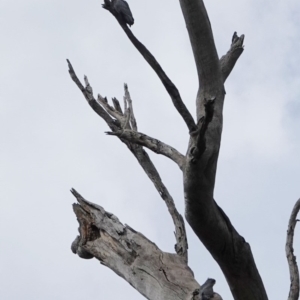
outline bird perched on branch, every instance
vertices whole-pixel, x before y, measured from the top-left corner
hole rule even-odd
[[[127,2],[123,0],[112,0],[112,3],[113,7],[118,14],[122,17],[125,22],[126,23],[130,26],[134,24],[134,19],[132,15],[131,11]]]

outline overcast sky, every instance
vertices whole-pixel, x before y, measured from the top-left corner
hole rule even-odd
[[[142,300],[142,296],[127,283],[95,260],[83,260],[71,253],[70,246],[77,234],[78,223],[71,207],[75,199],[68,190],[73,187],[87,199],[100,205],[149,238],[165,251],[173,252],[174,243],[173,226],[165,205],[133,156],[117,138],[106,136],[107,126],[90,108],[68,74],[66,58],[70,59],[80,79],[87,75],[95,93],[122,100],[124,82],[128,83],[140,132],[160,139],[184,153],[187,149],[188,133],[184,123],[172,105],[169,97],[156,75],[129,41],[113,17],[101,7],[101,1],[65,0],[0,0],[0,34],[1,38],[0,73],[0,183],[1,195],[0,226],[0,299],[14,300],[117,299]],[[245,35],[245,50],[226,83],[223,135],[215,192],[215,199],[228,215],[239,232],[249,242],[270,299],[286,299],[289,291],[289,276],[284,247],[288,219],[294,203],[300,196],[300,4],[299,0],[239,0],[226,1],[211,0],[206,3],[212,26],[219,57],[228,51],[234,30]],[[152,52],[179,90],[188,108],[195,116],[195,101],[197,90],[197,76],[190,44],[178,1],[164,0],[129,0],[135,21],[132,31]],[[189,244],[189,264],[200,284],[212,276],[217,282],[215,289],[226,299],[233,299],[224,277],[210,255],[187,225]],[[176,165],[167,159],[150,153],[180,212],[184,215],[182,176]],[[295,253],[300,254],[300,228],[295,238]]]

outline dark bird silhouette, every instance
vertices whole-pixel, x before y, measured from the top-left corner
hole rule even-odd
[[[112,0],[112,4],[116,12],[122,17],[125,22],[126,23],[130,26],[134,24],[134,19],[132,15],[131,11],[127,2],[123,0]]]

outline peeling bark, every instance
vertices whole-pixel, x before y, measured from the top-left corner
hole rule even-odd
[[[77,198],[78,204],[74,204],[73,208],[80,225],[79,229],[80,235],[75,240],[72,245],[72,251],[80,255],[84,252],[85,258],[89,258],[93,257],[99,260],[104,266],[108,267],[134,287],[135,289],[148,299],[155,300],[191,300],[195,290],[199,290],[200,286],[196,281],[192,272],[183,258],[176,254],[167,253],[162,251],[153,243],[144,236],[127,225],[123,225],[115,215],[107,212],[100,206],[87,201],[73,189],[72,194]]]

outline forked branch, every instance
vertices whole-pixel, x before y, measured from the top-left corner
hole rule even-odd
[[[122,129],[109,132],[105,132],[109,135],[118,136],[118,137],[126,140],[131,143],[137,144],[145,147],[158,154],[164,155],[174,161],[179,167],[182,171],[185,161],[185,157],[179,151],[172,147],[156,139],[144,134],[137,131],[137,123],[135,117],[134,117],[132,101],[129,93],[127,83],[124,86],[125,93],[124,100],[124,107],[125,113],[123,113],[118,100],[114,97],[113,100],[114,105],[117,109],[108,104],[107,99],[102,97],[99,93],[97,99],[99,103],[103,106],[110,115],[118,120],[121,125]]]
[[[105,0],[103,6],[108,11],[113,14],[128,37],[132,43],[141,54],[156,73],[160,79],[167,91],[170,96],[175,107],[184,120],[190,132],[191,131],[195,130],[196,125],[194,120],[181,98],[180,94],[178,90],[174,84],[169,78],[155,58],[150,52],[134,35],[123,20],[114,9],[112,4],[110,0]]]
[[[236,32],[235,31],[232,38],[232,42],[230,48],[226,54],[225,55],[221,57],[220,62],[221,69],[223,76],[223,81],[225,82],[227,78],[233,69],[238,59],[244,50],[244,46],[243,44],[245,35],[238,36]]]
[[[91,86],[89,85],[87,77],[85,76],[86,87],[84,87],[76,75],[74,70],[69,60],[67,58],[67,61],[69,69],[69,73],[72,79],[83,94],[88,103],[97,114],[102,118],[103,118],[108,125],[112,130],[116,130],[118,128],[116,125],[115,121],[110,116],[97,102],[93,95],[93,92]]]
[[[127,130],[134,132],[134,128],[137,128],[137,124],[133,112],[132,101],[129,94],[127,85],[124,86],[125,92],[124,100],[125,102],[125,109],[123,114],[119,101],[115,98],[113,100],[114,107],[109,105],[107,99],[99,95],[97,101],[94,99],[92,88],[88,81],[87,77],[85,75],[85,83],[86,87],[83,86],[77,76],[70,62],[68,61],[70,75],[87,100],[90,105],[98,115],[104,119],[110,128],[129,149],[134,155],[145,172],[154,185],[161,197],[165,202],[174,224],[175,228],[175,234],[176,242],[175,249],[177,254],[182,257],[186,263],[188,259],[188,247],[184,221],[182,217],[176,209],[174,201],[172,197],[163,183],[158,172],[147,153],[140,144],[135,141],[123,137],[122,134],[126,134]],[[164,151],[171,151],[172,147],[165,145]],[[179,161],[179,152],[174,150],[177,156]],[[168,150],[167,147],[171,147]]]
[[[288,300],[298,300],[299,298],[299,287],[300,283],[299,276],[299,272],[296,260],[296,256],[294,254],[293,243],[294,235],[294,231],[298,220],[296,218],[298,213],[300,209],[300,198],[295,204],[290,217],[288,226],[287,235],[286,245],[285,248],[286,252],[286,256],[288,261],[290,276],[290,289],[289,293]]]
[[[235,300],[268,300],[262,281],[255,264],[249,244],[245,240],[235,229],[227,216],[214,200],[214,189],[223,125],[223,107],[225,95],[224,81],[232,69],[237,59],[237,54],[242,50],[239,45],[243,42],[243,37],[239,38],[235,36],[231,49],[225,58],[220,61],[216,49],[212,29],[203,0],[179,0],[181,6],[193,51],[199,80],[199,88],[197,96],[197,115],[198,129],[190,133],[190,140],[185,163],[184,174],[185,214],[187,220],[196,234],[220,266],[225,276]],[[234,51],[235,47],[240,48]]]

